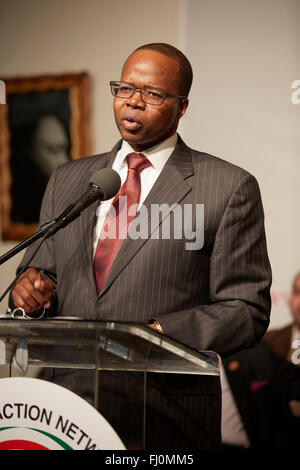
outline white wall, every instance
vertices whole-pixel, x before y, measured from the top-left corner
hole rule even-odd
[[[151,42],[166,42],[177,46],[179,13],[179,0],[132,0],[128,3],[121,0],[0,0],[0,77],[25,76],[52,73],[77,72],[84,70],[90,73],[93,81],[92,100],[92,132],[93,154],[111,149],[119,136],[114,123],[112,108],[112,98],[108,84],[110,80],[118,80],[122,64],[133,49],[143,44]],[[0,293],[2,293],[14,277],[16,267],[22,255],[22,254],[0,267]],[[0,241],[0,255],[9,250],[16,243]],[[0,306],[0,313],[4,313],[7,303],[3,302]]]
[[[185,140],[197,148],[212,153],[247,169],[256,176],[260,184],[265,211],[268,247],[273,273],[273,305],[271,319],[271,327],[280,326],[291,321],[286,300],[294,274],[300,269],[300,226],[299,213],[300,191],[299,177],[300,173],[300,105],[293,104],[291,100],[293,80],[300,79],[299,45],[300,41],[300,0],[185,0],[182,5],[180,46],[188,55],[194,67],[195,76],[189,111],[181,127]]]

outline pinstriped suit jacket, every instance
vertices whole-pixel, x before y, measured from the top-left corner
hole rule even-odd
[[[46,241],[31,265],[44,270],[55,280],[56,314],[78,316],[86,319],[115,320],[146,323],[150,318],[156,318],[167,335],[196,349],[211,349],[224,356],[254,345],[263,336],[269,323],[271,274],[266,247],[263,211],[259,188],[255,178],[246,171],[220,159],[191,149],[179,138],[176,147],[148,196],[144,204],[150,211],[151,204],[180,204],[204,204],[204,246],[199,250],[186,250],[186,239],[176,239],[171,223],[170,239],[151,237],[151,223],[148,238],[134,240],[129,238],[125,240],[105,283],[102,293],[97,297],[93,271],[92,239],[97,203],[86,209],[78,219]],[[50,179],[42,205],[41,224],[54,218],[86,191],[90,177],[95,171],[105,167],[111,167],[120,145],[120,141],[111,152],[74,161],[57,169]],[[21,264],[25,264],[34,248],[29,247]]]
[[[129,238],[125,240],[108,276],[101,294],[97,296],[93,271],[92,240],[97,204],[91,206],[76,220],[46,241],[31,265],[46,272],[56,283],[54,304],[55,314],[77,316],[87,319],[124,321],[145,323],[151,318],[156,318],[161,324],[166,334],[196,349],[211,349],[224,356],[254,345],[266,331],[269,322],[271,273],[267,254],[264,229],[264,218],[259,189],[255,178],[244,170],[215,157],[189,149],[179,138],[177,145],[144,203],[150,212],[151,204],[166,204],[170,207],[175,204],[204,204],[204,246],[198,250],[186,250],[186,240],[177,238],[170,223],[170,239],[156,238],[150,233],[157,228],[148,223],[148,237],[135,240]],[[148,374],[147,409],[147,437],[146,448],[217,448],[220,442],[221,397],[218,377],[193,376],[188,378],[171,374],[167,378],[157,374]],[[100,371],[99,378],[101,388],[100,393],[99,410],[119,434],[126,446],[136,446],[140,435],[132,419],[144,408],[136,402],[136,395],[131,392],[142,390],[141,378],[129,373],[115,373]],[[41,224],[53,219],[86,191],[90,177],[96,170],[112,166],[119,144],[109,153],[71,162],[55,171],[48,185],[41,209]],[[60,372],[54,378],[54,382],[69,388],[88,400],[93,393],[93,377],[90,371]],[[30,246],[21,264],[26,263],[34,248]],[[148,219],[145,215],[140,224],[146,224]],[[197,223],[193,219],[193,231]]]

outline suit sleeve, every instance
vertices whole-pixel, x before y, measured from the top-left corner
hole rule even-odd
[[[246,174],[233,192],[229,199],[220,221],[216,235],[210,259],[210,302],[206,305],[200,305],[195,308],[168,314],[157,318],[166,334],[199,350],[213,350],[224,357],[242,349],[252,347],[262,338],[269,324],[271,271],[267,253],[264,225],[264,216],[260,193],[256,179],[252,175]]]

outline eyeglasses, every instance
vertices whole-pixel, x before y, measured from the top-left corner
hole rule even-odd
[[[140,93],[142,101],[147,104],[157,106],[161,105],[164,101],[166,97],[183,99],[187,97],[168,93],[160,89],[156,88],[149,87],[145,87],[141,89],[130,83],[121,81],[110,81],[111,91],[113,96],[118,98],[125,99],[130,99],[134,94],[137,90]]]

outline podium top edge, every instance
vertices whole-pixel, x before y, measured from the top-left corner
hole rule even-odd
[[[16,337],[29,337],[36,334],[36,330],[44,332],[48,329],[70,330],[75,331],[93,330],[97,333],[108,331],[113,331],[136,336],[191,362],[202,368],[206,368],[209,366],[210,372],[219,375],[219,370],[221,361],[219,356],[216,352],[207,350],[196,350],[148,327],[144,323],[139,323],[112,321],[103,321],[83,319],[82,318],[69,316],[53,317],[46,319],[37,320],[31,319],[18,319],[0,316],[0,338],[9,335]]]

